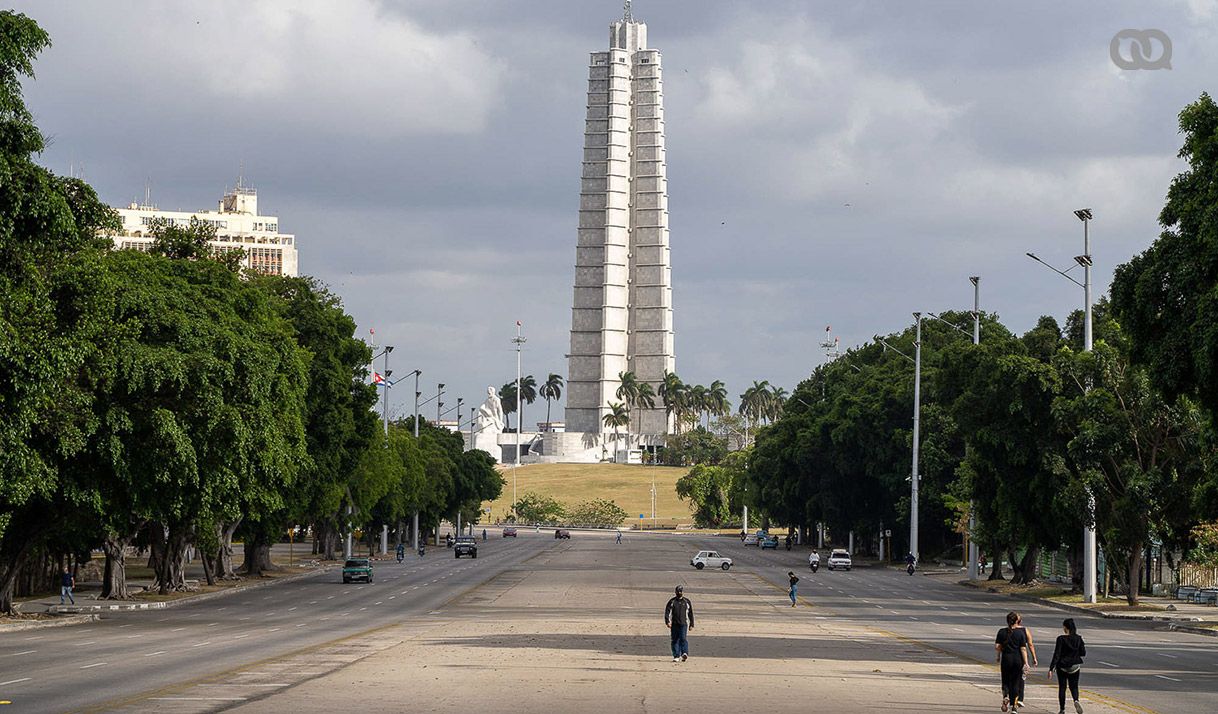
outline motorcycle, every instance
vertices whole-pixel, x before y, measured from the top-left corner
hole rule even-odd
[[[404,552],[400,550],[396,553],[396,557],[398,564],[402,563],[404,559]]]
[[[907,566],[907,572],[910,576],[914,575],[915,571],[915,564],[911,562]]]
[[[810,563],[810,568],[813,573],[817,573],[819,566],[819,561],[814,561]]]
[[[788,552],[792,549],[792,542],[790,538],[788,537],[785,541],[785,547]]]
[[[425,549],[424,547],[421,543],[418,548],[418,556],[422,558],[425,554]]]

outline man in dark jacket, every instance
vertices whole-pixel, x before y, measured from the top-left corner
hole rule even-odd
[[[669,600],[666,606],[664,615],[665,625],[670,628],[672,653],[674,662],[682,662],[688,659],[688,648],[687,633],[694,628],[694,615],[691,601],[683,596],[683,588],[679,584],[675,589],[675,596]]]

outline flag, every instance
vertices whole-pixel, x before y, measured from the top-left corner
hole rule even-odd
[[[372,376],[372,384],[378,386],[388,386],[388,384],[384,377],[377,372],[373,371]]]

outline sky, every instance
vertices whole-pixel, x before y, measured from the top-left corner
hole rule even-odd
[[[1020,333],[1044,313],[1063,318],[1082,303],[1082,291],[1024,256],[1028,250],[1064,268],[1082,251],[1082,228],[1072,210],[1090,207],[1096,295],[1106,292],[1113,269],[1153,242],[1167,186],[1180,169],[1177,114],[1218,78],[1218,0],[990,3],[637,0],[632,9],[663,56],[677,374],[690,383],[724,380],[734,398],[756,379],[791,389],[826,358],[819,346],[829,324],[845,349],[912,324],[911,312],[972,309],[971,275],[981,276],[981,305]],[[514,323],[523,322],[525,374],[566,373],[588,56],[608,46],[608,25],[623,13],[617,0],[159,1],[19,0],[14,8],[36,19],[53,38],[24,93],[50,145],[40,160],[57,173],[82,175],[115,207],[150,194],[162,209],[209,210],[240,174],[258,190],[260,210],[297,237],[301,271],[328,283],[359,323],[359,334],[396,347],[389,367],[398,375],[422,369],[421,390],[430,396],[444,382],[446,409],[515,378]],[[1170,70],[1121,70],[1109,56],[1113,35],[1126,28],[1162,30],[1173,45]],[[400,415],[414,409],[410,388],[393,390],[391,412]],[[526,409],[526,423],[545,419],[542,402]]]

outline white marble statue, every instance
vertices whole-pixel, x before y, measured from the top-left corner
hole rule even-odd
[[[500,398],[493,387],[487,386],[487,399],[478,409],[476,421],[476,433],[501,433],[505,426],[505,416]]]

